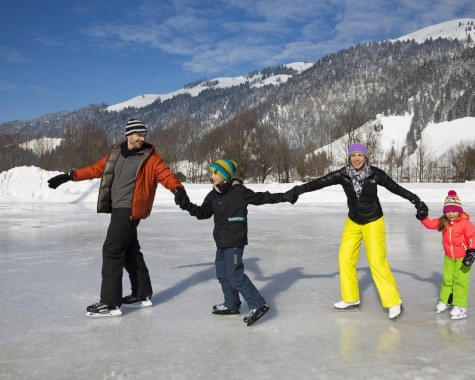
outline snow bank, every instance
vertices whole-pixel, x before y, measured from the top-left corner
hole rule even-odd
[[[78,203],[96,203],[99,184],[99,180],[90,180],[78,182],[69,182],[62,185],[55,190],[48,188],[47,180],[61,172],[46,171],[37,167],[31,167],[22,166],[0,173],[0,202],[19,202]],[[475,202],[475,181],[465,183],[416,183],[402,184],[407,188],[416,193],[426,202],[442,202],[449,189],[455,189],[461,198],[463,203]],[[322,204],[347,202],[341,186],[334,186],[301,195],[298,204]],[[211,184],[184,184],[191,200],[199,204],[211,188]],[[294,184],[271,183],[273,184],[245,184],[255,191],[283,192],[291,188]],[[161,205],[174,206],[173,194],[163,187],[159,185],[155,202]],[[380,187],[379,195],[382,202],[406,202],[405,200]]]

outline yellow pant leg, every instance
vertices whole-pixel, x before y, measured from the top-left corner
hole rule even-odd
[[[386,256],[386,239],[384,217],[382,217],[377,220],[364,225],[363,228],[363,238],[366,249],[369,264],[372,276],[379,294],[383,307],[387,308],[398,305],[402,303],[397,286],[396,282],[389,266]]]
[[[347,218],[345,226],[342,234],[338,257],[340,276],[340,285],[342,300],[345,302],[352,302],[360,300],[356,266],[358,259],[361,242],[363,237],[361,229],[362,226],[354,222]]]

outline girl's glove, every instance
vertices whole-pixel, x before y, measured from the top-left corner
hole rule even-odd
[[[473,248],[469,248],[471,249],[467,249],[466,254],[463,260],[463,264],[466,266],[471,266],[472,264],[475,260],[475,249]]]

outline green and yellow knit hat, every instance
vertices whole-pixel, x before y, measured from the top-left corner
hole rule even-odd
[[[214,162],[210,165],[210,172],[215,173],[221,177],[224,181],[229,181],[234,175],[237,169],[237,164],[235,161],[226,159],[221,159]]]

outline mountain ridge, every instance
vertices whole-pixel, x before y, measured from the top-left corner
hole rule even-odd
[[[317,147],[322,146],[339,137],[335,129],[344,110],[356,103],[368,117],[373,118],[380,113],[399,115],[409,112],[414,115],[407,141],[409,148],[413,150],[422,130],[429,121],[441,121],[475,115],[475,100],[473,94],[475,90],[475,49],[468,42],[450,39],[426,39],[422,43],[407,38],[410,34],[394,40],[361,43],[324,57],[313,64],[307,63],[304,70],[296,71],[292,64],[266,69],[239,77],[234,86],[224,86],[220,78],[200,81],[174,93],[165,99],[152,98],[158,94],[147,94],[148,100],[140,107],[124,107],[130,100],[113,105],[91,105],[72,112],[55,112],[30,121],[9,122],[0,124],[0,132],[38,137],[44,136],[58,137],[67,126],[82,125],[88,122],[97,123],[113,138],[122,136],[123,127],[129,117],[139,117],[153,129],[185,120],[192,121],[201,132],[211,129],[229,120],[245,108],[256,108],[262,120],[271,124],[296,147],[308,141],[314,141]],[[447,25],[467,28],[468,24],[460,25],[462,20],[451,20]],[[475,19],[462,19],[471,26]],[[199,93],[194,96],[192,89]],[[274,78],[282,78],[279,83]]]

